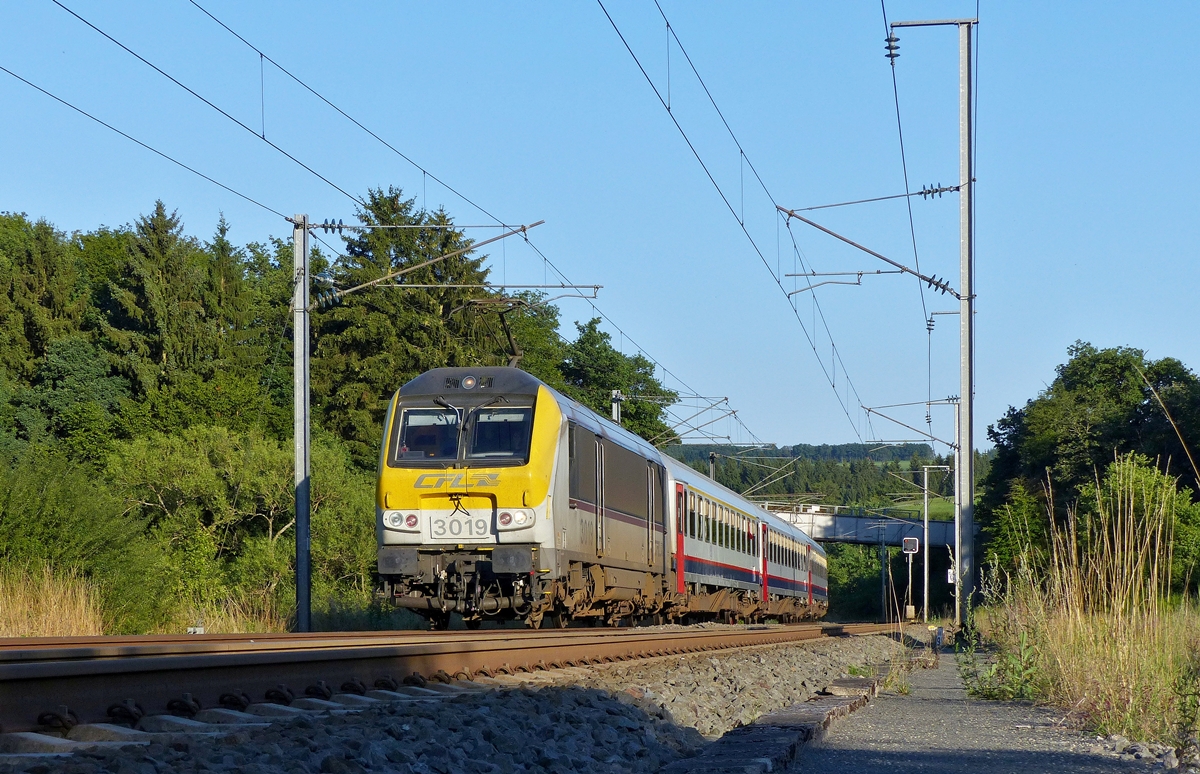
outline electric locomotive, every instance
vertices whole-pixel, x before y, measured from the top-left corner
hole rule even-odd
[[[615,624],[632,620],[759,620],[767,616],[788,620],[822,616],[828,604],[823,551],[802,532],[706,477],[664,455],[647,442],[516,368],[435,368],[404,385],[392,399],[385,422],[377,489],[378,569],[386,596],[399,606],[415,610],[440,629],[458,612],[472,629],[487,619],[520,619],[535,627],[547,621],[563,627],[574,621]]]

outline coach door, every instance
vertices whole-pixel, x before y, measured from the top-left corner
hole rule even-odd
[[[761,539],[759,545],[761,557],[762,585],[762,599],[764,603],[769,602],[769,587],[768,564],[770,556],[770,538],[767,524],[764,523],[760,525],[761,531]]]
[[[594,441],[595,445],[596,517],[596,556],[604,556],[606,547],[606,530],[604,471],[604,446],[599,436],[595,436]]]
[[[807,574],[808,603],[811,607],[813,603],[812,571],[811,564],[811,545],[806,545],[805,563]]]
[[[663,554],[667,523],[663,483],[663,468],[648,461],[646,471],[647,493],[646,546],[646,564],[654,568]]]

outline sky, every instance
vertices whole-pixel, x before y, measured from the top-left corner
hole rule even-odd
[[[291,236],[282,215],[353,221],[356,195],[389,185],[468,226],[547,221],[529,234],[485,247],[495,283],[603,285],[596,300],[560,299],[564,335],[600,312],[616,346],[654,359],[668,388],[728,402],[691,420],[715,437],[786,444],[920,440],[920,435],[862,408],[916,402],[883,413],[939,439],[951,440],[953,416],[947,406],[922,404],[959,393],[957,320],[952,299],[900,275],[864,275],[860,285],[829,285],[792,294],[815,281],[854,281],[855,276],[787,277],[802,272],[870,272],[891,267],[777,211],[905,193],[905,164],[910,190],[958,184],[958,39],[954,27],[902,28],[894,73],[884,55],[885,22],[880,3],[718,3],[659,0],[674,39],[653,0],[558,3],[350,3],[197,1],[226,25],[392,146],[393,151],[330,108],[186,0],[60,2],[228,114],[218,112],[50,1],[8,4],[1,66],[264,206],[252,204],[135,144],[1,72],[0,209],[46,219],[65,232],[129,224],[160,200],[179,213],[189,234],[207,240],[223,213],[238,244]],[[1199,287],[1200,72],[1191,47],[1200,36],[1200,6],[1193,2],[1121,3],[890,0],[888,20],[979,18],[976,43],[976,448],[987,448],[986,427],[1048,386],[1074,341],[1130,347],[1200,366],[1197,308],[1187,288]],[[879,253],[959,286],[959,200],[954,192],[926,200],[901,199],[811,211],[806,216]],[[903,164],[897,129],[897,100],[904,140]]]

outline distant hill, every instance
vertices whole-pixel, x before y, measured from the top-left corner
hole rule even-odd
[[[699,462],[706,463],[710,452],[725,456],[751,455],[801,459],[810,461],[845,462],[868,460],[875,462],[908,461],[915,455],[924,459],[933,458],[934,451],[928,444],[912,443],[889,446],[883,446],[855,443],[842,444],[822,444],[818,445],[800,444],[779,447],[773,444],[751,450],[743,446],[698,444],[675,445],[665,448],[667,454],[689,465]]]

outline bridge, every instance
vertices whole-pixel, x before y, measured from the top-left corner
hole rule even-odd
[[[928,600],[930,549],[937,547],[947,549],[951,563],[955,554],[955,521],[934,520],[928,521],[928,538],[924,535],[925,523],[922,519],[900,517],[888,514],[886,509],[872,511],[859,507],[853,507],[762,501],[761,507],[796,526],[816,541],[870,545],[879,547],[880,563],[880,617],[885,621],[894,618],[888,604],[888,588],[890,584],[890,552],[884,548],[903,545],[904,538],[917,538],[920,542],[923,582],[922,600]],[[905,618],[914,619],[917,615],[916,606],[905,604]],[[912,595],[912,556],[909,556],[908,594]],[[955,583],[955,598],[960,590]]]
[[[817,541],[893,546],[901,546],[904,538],[919,538],[923,547],[926,543],[923,520],[888,515],[885,511],[870,513],[858,508],[822,505],[799,505],[767,502],[760,503],[763,508],[788,521]],[[932,546],[943,546],[953,549],[955,542],[954,521],[930,520],[928,542]]]

